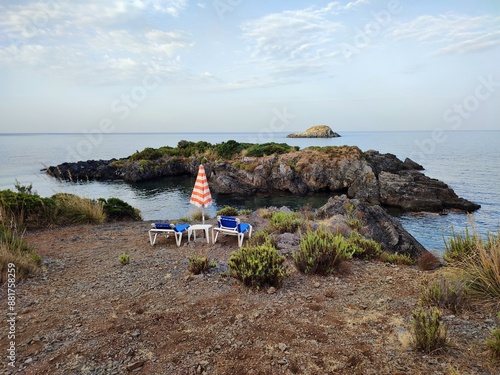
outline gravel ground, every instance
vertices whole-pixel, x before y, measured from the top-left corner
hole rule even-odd
[[[7,323],[0,331],[1,374],[120,374],[133,373],[156,374],[447,374],[500,374],[500,370],[491,362],[485,341],[496,325],[493,314],[466,312],[454,315],[444,311],[450,341],[445,349],[430,355],[418,352],[412,347],[409,330],[412,310],[416,308],[422,282],[436,271],[421,272],[415,268],[355,260],[344,263],[339,273],[328,277],[304,276],[289,262],[292,273],[280,289],[249,290],[224,274],[230,254],[238,245],[235,237],[222,235],[216,244],[207,244],[203,237],[188,243],[184,238],[181,247],[176,246],[174,238],[160,238],[155,246],[150,245],[147,233],[150,222],[136,222],[70,227],[27,234],[28,241],[34,245],[44,260],[43,270],[35,276],[17,285],[16,316],[16,361],[14,370],[7,366]],[[205,275],[194,276],[187,272],[189,255],[206,255],[217,261],[217,267]],[[130,264],[122,266],[117,258],[123,251],[131,256]],[[4,284],[0,293],[2,301],[6,300],[7,289]],[[264,223],[254,223],[254,230]]]

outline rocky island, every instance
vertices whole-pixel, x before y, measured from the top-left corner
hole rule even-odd
[[[325,125],[317,125],[310,128],[303,132],[289,134],[286,138],[331,138],[340,137],[340,135],[332,130],[329,126]]]
[[[363,151],[354,146],[309,147],[302,150],[285,144],[247,144],[230,141],[215,145],[205,142],[194,142],[180,141],[178,148],[166,147],[155,149],[148,148],[123,159],[81,161],[74,163],[65,163],[47,168],[47,173],[57,178],[76,181],[105,180],[120,180],[135,182],[164,177],[188,175],[195,176],[200,162],[204,164],[212,191],[221,194],[253,195],[258,193],[270,195],[277,192],[286,192],[300,195],[328,191],[335,195],[345,194],[348,198],[358,199],[371,205],[378,205],[416,212],[420,211],[439,212],[446,210],[456,210],[471,212],[480,209],[479,205],[457,196],[455,192],[443,182],[429,177],[421,172],[423,167],[409,159],[402,161],[392,154],[382,154],[375,150]]]

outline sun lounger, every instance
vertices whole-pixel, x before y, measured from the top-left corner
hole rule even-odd
[[[236,235],[238,238],[238,246],[241,247],[243,242],[245,232],[248,233],[248,238],[250,238],[252,233],[252,226],[247,223],[241,223],[239,218],[228,216],[217,216],[217,226],[212,228],[212,236],[214,244],[217,240],[219,232],[230,235]]]
[[[182,235],[185,231],[187,234],[187,229],[191,226],[188,224],[180,224],[176,225],[168,223],[152,223],[149,232],[149,236],[151,245],[155,245],[158,234],[164,234],[167,239],[172,233],[175,237],[178,248],[181,244]]]

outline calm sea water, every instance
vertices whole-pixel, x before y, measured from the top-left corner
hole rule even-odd
[[[444,249],[443,236],[449,235],[452,228],[456,231],[462,230],[472,222],[479,233],[496,232],[500,229],[500,162],[498,156],[500,145],[500,131],[465,132],[450,131],[440,134],[429,132],[343,132],[341,138],[327,139],[287,139],[285,133],[194,133],[100,134],[0,134],[0,190],[7,189],[15,190],[16,180],[23,185],[32,184],[35,191],[42,196],[50,196],[58,192],[67,192],[90,198],[102,198],[117,197],[140,209],[145,220],[176,219],[190,215],[196,209],[188,203],[195,178],[172,178],[138,183],[108,182],[71,183],[59,181],[49,177],[41,171],[45,166],[54,165],[69,161],[126,157],[147,147],[176,146],[180,140],[203,141],[218,143],[232,139],[241,142],[283,142],[303,148],[312,145],[355,145],[364,150],[373,149],[385,153],[393,153],[401,159],[409,157],[423,165],[428,176],[444,181],[460,196],[482,205],[481,209],[469,217],[464,214],[451,214],[444,216],[433,214],[404,215],[398,216],[405,228],[417,238],[426,248],[440,252]],[[284,195],[271,198],[261,197],[214,196],[215,204],[206,211],[213,216],[218,208],[228,204],[242,208],[254,208],[272,205],[279,206],[285,205],[295,208],[306,203],[318,208],[329,198],[326,193],[298,199],[294,196]]]

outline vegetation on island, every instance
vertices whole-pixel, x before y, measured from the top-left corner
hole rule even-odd
[[[251,156],[258,157],[275,154],[282,154],[299,150],[299,146],[291,146],[285,143],[280,143],[270,142],[261,144],[243,143],[231,140],[217,144],[213,144],[203,141],[196,142],[181,140],[176,147],[165,146],[156,149],[148,147],[141,151],[137,151],[128,158],[129,161],[152,160],[169,157],[204,157],[208,160],[215,160],[220,159],[229,160],[238,155]]]

